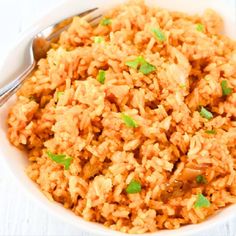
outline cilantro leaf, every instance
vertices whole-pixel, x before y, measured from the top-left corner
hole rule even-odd
[[[138,126],[136,122],[134,121],[136,120],[134,120],[129,116],[124,113],[121,113],[121,117],[124,122],[125,123],[127,127],[132,128],[137,128]]]
[[[151,30],[153,32],[155,36],[160,42],[164,42],[166,40],[166,36],[165,35],[160,29],[154,28]]]
[[[197,177],[196,175],[196,182],[200,184],[202,184],[200,183],[206,184],[207,182],[206,178],[202,175],[198,175]]]
[[[103,18],[100,23],[101,25],[106,26],[110,25],[112,22],[113,21],[109,18]]]
[[[142,74],[146,75],[156,70],[156,67],[153,65],[147,62],[142,56],[138,56],[137,58],[132,61],[129,61],[124,64],[134,69],[138,69],[139,67],[139,72],[144,73]]]
[[[131,61],[126,62],[125,65],[126,65],[134,69],[136,69],[141,65],[145,63],[146,63],[146,61],[142,56],[138,56],[137,58]]]
[[[140,63],[139,62],[136,58],[135,60],[126,62],[125,65],[126,65],[134,69],[137,69]]]
[[[61,96],[65,94],[64,93],[63,91],[58,91],[56,94],[56,100],[58,101]]]
[[[99,43],[104,42],[104,38],[100,36],[95,36],[94,39],[94,43]]]
[[[210,134],[216,134],[216,130],[206,130],[205,133]]]
[[[145,75],[146,75],[156,70],[156,68],[153,64],[152,66],[151,64],[146,62],[147,63],[142,64],[140,67],[139,71],[143,73]]]
[[[213,118],[213,114],[206,109],[207,108],[201,107],[200,115],[204,118],[208,119],[209,120]]]
[[[196,26],[196,30],[200,32],[204,32],[205,29],[203,24],[198,23]]]
[[[57,163],[60,164],[64,165],[65,170],[68,170],[73,159],[71,159],[73,158],[69,156],[64,154],[53,154],[52,152],[48,151],[46,151],[46,153],[50,159],[51,159]]]
[[[134,180],[132,180],[129,184],[126,189],[126,193],[131,194],[137,193],[141,192],[141,185],[138,181]]]
[[[198,194],[197,199],[194,205],[195,208],[206,208],[210,206],[210,201],[202,194]]]
[[[97,76],[97,80],[102,84],[106,83],[105,82],[105,76],[106,72],[103,70],[99,70],[99,72]]]
[[[225,96],[229,95],[233,92],[232,88],[228,87],[228,85],[227,80],[223,80],[221,83],[222,92],[223,96]]]

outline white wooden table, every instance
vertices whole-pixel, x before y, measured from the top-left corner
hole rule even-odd
[[[45,236],[55,235],[60,236],[64,235],[71,236],[92,236],[92,235],[84,232],[55,218],[37,205],[26,195],[21,190],[7,169],[0,164],[0,236]],[[31,20],[38,16],[49,7],[58,2],[58,0],[0,0],[0,53],[0,61],[3,56],[5,51],[6,53],[8,47],[21,31],[30,24]],[[236,217],[232,221],[214,228],[210,231],[201,234],[201,236],[236,236]],[[236,0],[228,0],[234,7]],[[198,235],[190,235],[194,236]]]

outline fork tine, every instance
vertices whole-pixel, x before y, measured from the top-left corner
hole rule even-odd
[[[93,25],[96,25],[94,24],[98,23],[102,16],[101,12],[98,11],[98,8],[94,8],[94,9],[89,12],[89,13],[84,15],[82,18]]]
[[[83,15],[82,18],[89,22],[92,20],[94,19],[92,18],[95,18],[99,15],[101,14],[98,12],[97,11],[98,7],[96,10],[91,11],[88,13]]]
[[[100,14],[88,20],[89,23],[93,25],[98,24],[102,17],[102,14]]]
[[[77,16],[82,17],[83,17],[97,10],[98,8],[97,7],[95,8],[90,9],[78,14]]]

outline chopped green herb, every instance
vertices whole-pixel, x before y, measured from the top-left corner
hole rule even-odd
[[[72,157],[69,156],[64,154],[53,154],[52,152],[48,151],[46,151],[46,153],[50,159],[51,159],[57,163],[60,164],[64,165],[65,170],[68,170],[72,161]]]
[[[181,84],[178,86],[182,89],[186,88],[186,84]]]
[[[100,24],[104,26],[110,25],[112,22],[113,21],[109,18],[105,18],[101,20]]]
[[[142,64],[140,67],[139,71],[143,73],[145,75],[146,75],[156,70],[156,67],[155,66],[150,64],[151,63],[144,63],[146,64]]]
[[[196,178],[196,182],[200,184],[202,184],[200,183],[206,184],[207,182],[206,178],[202,175],[198,175]]]
[[[122,113],[121,116],[122,120],[123,120],[127,127],[132,128],[137,128],[138,126],[136,122],[134,121],[136,120],[134,120],[129,116],[124,113]]]
[[[107,73],[103,70],[99,70],[98,77],[97,75],[97,80],[102,84],[106,83],[105,82],[105,73]]]
[[[138,69],[139,66],[139,72],[144,73],[142,74],[146,75],[156,70],[156,67],[153,65],[147,62],[142,56],[138,56],[137,58],[132,61],[129,61],[124,64],[134,69]]]
[[[210,201],[202,194],[198,194],[197,199],[194,205],[195,208],[199,208],[208,207],[210,206]]]
[[[132,180],[129,184],[126,189],[126,191],[128,194],[132,194],[141,192],[141,185],[138,181],[134,180]]]
[[[196,25],[196,30],[200,32],[203,32],[204,30],[204,25],[199,23],[199,24]]]
[[[95,36],[94,39],[94,43],[99,43],[104,42],[104,38],[100,36]]]
[[[59,98],[65,93],[63,91],[59,91],[58,93],[57,91],[56,98],[58,102]]]
[[[155,36],[160,42],[164,42],[166,40],[166,36],[165,35],[160,29],[154,28],[151,30],[153,32]]]
[[[209,120],[213,118],[213,114],[206,109],[207,108],[201,107],[200,115],[204,118],[208,119]]]
[[[140,64],[140,62],[138,58],[134,59],[136,60],[126,62],[125,65],[126,65],[134,69],[137,69]]]
[[[144,64],[147,63],[145,59],[141,56],[138,56],[137,58],[132,61],[129,61],[125,63],[126,65],[134,69],[137,69],[139,66]]]
[[[231,89],[233,88],[228,87],[228,85],[227,80],[223,80],[221,83],[222,92],[223,96],[226,96],[231,94],[233,90]]]
[[[210,134],[216,134],[216,130],[206,130],[205,133]]]

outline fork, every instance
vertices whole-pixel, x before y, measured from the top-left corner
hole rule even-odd
[[[29,50],[28,51],[30,58],[29,64],[25,70],[18,76],[14,80],[10,82],[0,89],[0,107],[7,102],[10,97],[18,91],[20,87],[36,66],[38,61],[42,58],[45,58],[49,49],[51,48],[51,43],[57,42],[61,33],[67,29],[68,29],[72,21],[75,16],[84,17],[88,22],[92,24],[96,24],[102,15],[97,13],[96,15],[95,13],[98,8],[92,8],[76,15],[67,18],[61,21],[49,26],[41,31],[35,35],[31,41]]]

